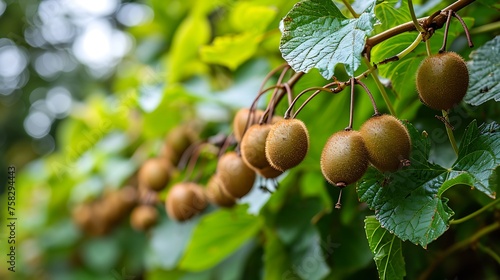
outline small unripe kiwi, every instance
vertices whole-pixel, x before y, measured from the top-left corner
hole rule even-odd
[[[248,166],[245,163],[239,155],[236,152],[232,151],[221,156],[218,162],[217,169],[217,174],[219,177],[225,190],[232,196],[236,198],[240,198],[247,194],[252,188],[255,180],[256,175],[254,171]]]
[[[320,164],[323,175],[330,184],[341,187],[354,183],[362,177],[366,171],[369,164],[368,159],[368,153],[363,139],[361,135],[358,131],[351,130],[335,132],[327,141],[322,151]]]
[[[239,142],[241,141],[248,119],[250,110],[247,108],[243,108],[239,110],[238,111],[234,117],[232,127],[233,125],[233,132],[235,139]],[[248,127],[249,127],[253,124],[259,123],[258,122],[264,113],[264,111],[260,110],[255,110],[253,114],[251,116],[252,120],[248,123]]]
[[[283,119],[272,125],[271,129],[266,140],[266,144],[265,148],[266,152],[266,157],[271,166],[277,170],[284,171],[296,166],[305,158],[309,147],[309,137],[307,129],[304,123],[297,119]]]
[[[151,205],[139,205],[132,210],[130,218],[130,223],[132,227],[136,230],[141,231],[145,231],[147,230],[156,224],[159,218],[159,214],[157,209]]]
[[[368,151],[370,162],[378,169],[383,172],[392,172],[408,164],[411,150],[411,141],[408,130],[406,128],[400,121],[391,115],[381,115],[372,117],[365,122],[360,128],[360,132],[363,138]]]
[[[170,190],[167,195],[166,203],[166,209],[168,216],[172,219],[179,221],[184,221],[189,219],[203,211],[207,205],[207,200],[204,192],[202,187],[195,183],[191,182],[182,182],[173,186]]]
[[[240,143],[241,155],[242,158],[248,166],[254,169],[262,169],[270,165],[266,157],[265,151],[266,139],[272,126],[271,124],[254,124],[246,131]]]
[[[138,178],[140,186],[152,190],[159,191],[165,188],[170,179],[171,175],[172,166],[169,162],[162,158],[152,158],[145,161],[141,167],[139,171]]]
[[[236,204],[236,199],[229,194],[224,188],[221,181],[217,174],[214,174],[209,180],[207,184],[206,193],[207,191],[207,196],[210,202],[221,207],[231,207]]]
[[[461,101],[467,92],[469,81],[469,73],[465,61],[457,54],[453,52],[443,52],[425,58],[420,65],[417,71],[416,80],[416,84],[419,95],[421,101],[429,107],[438,110],[448,110]]]

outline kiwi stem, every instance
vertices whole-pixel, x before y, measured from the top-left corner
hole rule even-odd
[[[408,0],[408,5],[410,13],[412,20],[413,23],[417,31],[418,31],[421,33],[425,33],[425,31],[418,21],[416,17],[413,5],[412,0]]]
[[[456,17],[458,19],[462,26],[465,32],[468,42],[469,47],[472,48],[474,45],[471,38],[470,33],[467,26],[463,20],[457,13],[453,11],[452,14],[452,16]]]
[[[335,205],[335,209],[341,209],[342,204],[341,203],[341,198],[343,189],[341,187],[339,194],[337,203]]]
[[[451,220],[449,224],[459,224],[467,221],[481,214],[482,213],[495,205],[500,202],[500,199],[497,199],[493,201],[479,209],[466,216],[459,219],[453,220]]]
[[[453,149],[456,155],[458,155],[458,149],[455,138],[453,133],[452,128],[447,125],[445,125],[445,126],[448,136],[449,139]],[[442,114],[445,120],[445,121],[449,123],[449,118],[448,114],[446,110],[442,110]]]
[[[230,139],[234,136],[230,135],[227,137],[226,138],[219,151],[219,153],[217,157],[219,158],[225,153],[231,142]]]
[[[198,143],[198,145],[196,145],[187,165],[186,172],[184,179],[185,182],[189,180],[192,176],[194,169],[195,166],[199,158],[201,151],[201,149],[207,145],[206,141],[201,143]]]
[[[452,10],[448,10],[447,13],[447,18],[444,31],[443,42],[442,46],[439,51],[439,53],[442,53],[446,51],[447,40],[449,28],[450,23],[453,11]]]
[[[352,130],[353,124],[354,106],[354,91],[355,93],[354,87],[355,83],[355,79],[352,77],[350,80],[351,91],[350,102],[349,120],[349,124],[346,130]]]
[[[352,15],[355,18],[359,18],[359,14],[355,12],[355,11],[347,0],[342,0],[343,3]]]
[[[482,252],[487,254],[491,257],[500,265],[500,256],[494,251],[490,248],[481,244],[479,241],[477,244],[478,250],[479,248]]]
[[[280,87],[276,87],[273,92],[271,96],[270,101],[264,113],[259,121],[259,124],[262,124],[266,119],[267,118],[270,122],[272,118],[275,105],[274,104],[274,100],[276,96],[279,91]],[[284,77],[290,68],[291,67],[285,67],[279,77],[277,81],[276,85],[279,86],[282,84]]]
[[[320,92],[322,91],[332,93],[337,93],[341,91],[345,86],[345,84],[342,88],[342,86],[338,81],[334,81],[322,87],[314,87],[308,88],[299,93],[294,99],[286,111],[284,117],[286,119],[290,118],[295,118],[305,105]],[[291,111],[293,107],[300,97],[306,93],[313,90],[315,90],[315,91],[310,97],[306,99],[303,103],[291,117]],[[338,87],[334,88],[328,88],[334,85],[338,85]]]
[[[384,86],[381,82],[375,71],[370,73],[377,86],[391,115],[396,116],[396,113],[391,101],[390,100]],[[366,57],[362,60],[364,60],[365,64],[369,66],[370,64],[367,58]]]
[[[394,61],[397,61],[401,59],[407,55],[415,49],[422,40],[423,36],[422,33],[419,33],[419,34],[412,44],[411,44],[405,49],[398,54],[392,57],[387,58],[378,63],[379,64],[383,64]]]
[[[243,131],[242,136],[243,137],[246,131],[250,125],[250,123],[254,114],[255,108],[258,101],[261,96],[267,92],[272,89],[278,88],[281,86],[277,85],[274,85],[262,90],[258,93],[256,97],[252,103],[249,110],[248,117],[246,122],[245,127]]]
[[[432,54],[431,46],[430,44],[430,40],[426,40],[425,42],[426,44],[426,48],[427,56],[431,56]]]
[[[373,96],[368,87],[364,83],[359,80],[355,80],[356,83],[362,86],[370,99],[372,106],[374,110],[374,115],[380,115],[380,114],[376,105],[376,103]]]
[[[370,74],[374,72],[377,68],[377,64],[375,64],[372,66],[371,67],[369,63],[367,65],[369,68],[365,71],[359,75],[355,77],[356,80],[360,80],[361,78],[365,78]]]
[[[363,53],[366,53],[369,58],[369,53],[372,48],[378,44],[388,39],[403,33],[411,31],[416,30],[416,27],[412,20],[389,29],[385,31],[373,36],[366,39],[365,49],[364,49]],[[433,29],[439,29],[444,25],[445,21],[445,15],[439,14],[430,16],[435,18],[433,18],[432,22],[428,22],[429,17],[425,17],[417,20],[420,21],[425,20],[427,23],[427,25],[433,25]],[[453,3],[443,10],[452,10],[456,12],[476,1],[476,0],[458,0]]]
[[[456,243],[455,244],[439,254],[434,258],[434,260],[420,276],[419,279],[429,279],[429,276],[440,263],[449,256],[454,253],[473,243],[474,243],[482,237],[500,228],[500,222],[496,222],[481,229],[466,239]]]

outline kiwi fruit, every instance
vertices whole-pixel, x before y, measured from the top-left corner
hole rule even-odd
[[[117,222],[125,216],[135,204],[137,200],[137,190],[131,186],[127,186],[121,189],[113,191],[107,193],[101,201],[99,201],[95,207],[99,207],[99,211],[102,216],[104,220],[112,224]]]
[[[369,164],[368,159],[368,152],[360,132],[353,130],[345,130],[334,133],[327,141],[322,151],[320,163],[321,170],[324,177],[331,184],[340,187],[344,187],[357,181],[363,176],[367,169]]]
[[[469,83],[469,73],[465,61],[457,54],[453,52],[443,52],[428,57],[424,59],[417,70],[416,81],[416,85],[419,95],[420,100],[429,107],[438,110],[446,110],[450,109],[461,101],[465,95],[467,91]]]
[[[273,167],[269,165],[270,166],[265,167],[261,169],[257,169],[256,172],[261,176],[267,179],[275,178],[283,174],[283,171],[278,170]]]
[[[169,162],[162,158],[152,158],[145,161],[141,167],[139,171],[138,178],[140,187],[150,189],[155,191],[159,191],[165,188],[169,181],[171,176],[172,165]]]
[[[309,147],[309,137],[307,129],[304,123],[297,119],[283,119],[273,124],[266,139],[265,151],[267,160],[274,169],[284,171],[296,166],[305,158]]]
[[[184,152],[194,143],[198,141],[197,133],[194,125],[188,124],[184,124],[176,127],[171,130],[166,137],[164,142],[161,148],[160,156],[168,160],[175,166],[177,166]]]
[[[167,198],[165,203],[167,213],[170,218],[174,220],[180,221],[184,221],[189,219],[201,212],[206,208],[207,204],[207,199],[204,192],[202,187],[196,183],[190,182],[182,182],[174,185],[167,194]]]
[[[81,231],[90,236],[102,236],[108,233],[112,227],[110,223],[104,219],[102,213],[98,207],[98,202],[92,202],[90,203],[84,203],[77,206],[73,209],[72,213],[72,217],[75,224],[79,227]]]
[[[242,158],[248,166],[253,168],[257,170],[270,166],[270,165],[266,157],[265,151],[266,139],[272,126],[271,124],[254,124],[248,128],[243,137],[240,144],[241,154]]]
[[[361,127],[360,132],[368,151],[369,161],[379,170],[383,172],[393,172],[408,164],[411,150],[411,141],[408,130],[406,128],[398,119],[391,115],[380,115],[369,118]]]
[[[143,204],[145,205],[140,205],[134,208],[131,213],[130,218],[130,223],[133,228],[138,231],[145,231],[149,229],[157,223],[159,218],[159,214],[157,209],[151,205]]]
[[[239,110],[238,110],[234,117],[232,127],[233,125],[233,133],[235,138],[237,142],[240,142],[242,138],[246,128],[250,111],[251,110],[247,108],[243,108]],[[248,127],[249,127],[253,124],[259,123],[258,122],[264,113],[264,111],[260,110],[255,110],[251,117],[252,117],[251,121],[248,123]]]
[[[209,180],[207,184],[206,192],[208,198],[211,203],[221,207],[231,207],[235,205],[236,199],[234,198],[225,190],[219,177],[215,173]]]
[[[226,153],[220,157],[217,166],[217,173],[224,188],[232,197],[239,198],[243,197],[245,195],[252,189],[256,176],[255,172],[250,168],[236,152],[232,151]]]

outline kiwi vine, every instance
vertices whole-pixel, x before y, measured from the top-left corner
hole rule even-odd
[[[422,104],[441,113],[435,118],[442,122],[453,150],[458,157],[459,151],[449,119],[450,111],[463,100],[469,85],[469,71],[463,58],[446,48],[451,19],[457,19],[463,28],[469,47],[474,46],[468,27],[458,12],[475,1],[465,0],[456,2],[423,18],[416,18],[412,1],[407,1],[412,20],[367,38],[361,56],[366,68],[363,72],[346,80],[339,80],[334,75],[322,85],[310,87],[295,93],[296,84],[307,77],[307,73],[294,71],[289,64],[284,63],[271,70],[264,78],[251,103],[235,112],[231,121],[228,133],[199,137],[201,129],[196,123],[176,127],[166,136],[156,156],[144,160],[131,183],[137,185],[136,189],[123,189],[101,199],[113,208],[101,215],[103,220],[112,221],[104,229],[96,225],[95,213],[101,202],[94,202],[74,207],[74,220],[84,232],[90,235],[103,235],[122,218],[129,217],[132,228],[138,231],[149,232],[161,218],[164,211],[170,219],[180,223],[202,216],[205,210],[214,207],[233,208],[258,185],[262,191],[272,196],[280,191],[279,184],[295,168],[302,164],[309,153],[311,142],[307,124],[298,115],[320,94],[329,94],[334,99],[340,94],[349,92],[349,116],[344,129],[332,132],[322,149],[320,158],[316,159],[325,182],[338,190],[336,209],[342,209],[342,190],[361,182],[368,172],[381,174],[377,185],[384,189],[394,178],[390,175],[412,167],[412,133],[407,122],[399,119],[377,73],[380,65],[400,62],[421,43],[427,44],[427,55],[418,68],[415,87]],[[405,50],[379,61],[371,62],[371,50],[377,45],[400,34],[417,30],[415,39]],[[483,228],[467,239],[438,254],[437,260],[422,273],[422,279],[426,279],[443,259],[457,251],[478,241],[480,237],[500,228],[498,220],[490,226]],[[355,120],[357,84],[368,97],[374,113],[366,120]],[[436,30],[444,28],[443,43],[437,54],[431,53],[429,42]],[[450,225],[460,224],[497,205],[498,199],[462,219],[450,220]],[[347,0],[342,0],[344,5],[354,18],[359,17]],[[371,78],[378,90],[371,90],[363,80]],[[384,112],[377,107],[376,100],[383,100],[388,112]],[[284,104],[286,109],[283,115],[277,115],[277,107]],[[259,108],[259,100],[267,98],[266,108]],[[130,202],[122,197],[121,192],[129,192]],[[323,216],[313,216],[317,221]],[[378,93],[382,99],[373,96]]]

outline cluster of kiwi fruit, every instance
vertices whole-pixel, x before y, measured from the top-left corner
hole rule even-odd
[[[409,158],[411,150],[411,142],[409,134],[405,126],[397,119],[390,115],[375,115],[366,121],[361,127],[359,131],[350,129],[337,132],[332,135],[327,141],[322,152],[320,164],[322,172],[326,180],[331,184],[341,188],[358,181],[365,173],[370,163],[376,168],[382,172],[393,172],[409,164]]]
[[[446,52],[446,51],[429,56],[422,61],[417,71],[416,78],[416,85],[420,100],[429,107],[436,110],[449,110],[463,99],[467,91],[469,83],[469,74],[466,63],[461,56],[453,52]]]
[[[138,197],[137,189],[132,186],[126,186],[120,189],[107,192],[102,198],[89,202],[82,203],[73,208],[72,213],[73,222],[86,234],[92,236],[101,236],[106,234],[112,230],[119,222],[129,215],[130,211],[134,208],[137,203]]]
[[[405,126],[397,119],[390,115],[375,115],[366,121],[361,127],[359,131],[349,129],[335,133],[329,138],[323,149],[320,162],[321,169],[325,178],[330,184],[341,187],[354,183],[364,175],[370,163],[382,172],[393,172],[408,164],[411,148],[411,142],[409,134]],[[257,173],[267,167],[275,170],[279,174],[300,164],[306,156],[309,146],[309,136],[307,128],[301,120],[292,118],[280,119],[270,123],[253,123],[246,131],[241,139],[240,147],[243,162]],[[255,115],[261,116],[262,112],[256,110]],[[243,110],[244,114],[249,116],[248,109]],[[235,123],[244,123],[236,118],[235,118]],[[235,126],[234,131],[242,131]],[[231,157],[238,157],[234,153]]]

